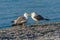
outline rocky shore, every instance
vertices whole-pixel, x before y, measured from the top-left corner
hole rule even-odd
[[[22,29],[21,26],[15,26],[11,28],[1,29],[0,32],[0,40],[60,40],[60,22],[56,22],[58,23],[51,23],[45,24],[39,25],[41,24],[35,25],[36,24],[30,25],[25,27],[25,29]]]

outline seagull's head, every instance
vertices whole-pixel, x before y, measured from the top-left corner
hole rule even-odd
[[[32,11],[31,16],[35,16],[36,14],[37,13],[33,12]]]
[[[24,16],[28,16],[27,17],[31,15],[25,12],[24,15]]]

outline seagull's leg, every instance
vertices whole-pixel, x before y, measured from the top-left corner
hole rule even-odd
[[[25,29],[25,24],[23,22],[22,29]]]

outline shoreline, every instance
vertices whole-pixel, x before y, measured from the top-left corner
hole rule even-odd
[[[55,40],[60,39],[59,36],[60,38],[60,22],[56,22],[58,23],[51,23],[40,25],[41,24],[35,25],[31,25],[26,27],[25,29],[21,29],[21,27],[19,26],[15,26],[13,27],[0,30],[0,38],[1,40],[4,39],[11,40],[9,39],[18,40],[30,40],[28,39],[33,40],[48,40],[46,39],[50,40],[48,39],[54,39]],[[49,36],[48,37],[48,35],[49,35]],[[53,36],[53,37],[52,38],[52,36]]]

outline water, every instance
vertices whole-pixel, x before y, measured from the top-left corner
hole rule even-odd
[[[60,22],[60,0],[0,0],[0,28],[7,28],[11,27],[11,23],[12,25],[11,21],[16,19],[17,17],[23,15],[26,11],[28,13],[35,12],[41,15],[46,18],[50,18],[52,20],[48,21],[42,21],[45,22]],[[30,18],[28,24],[31,23],[31,24],[35,22]]]

